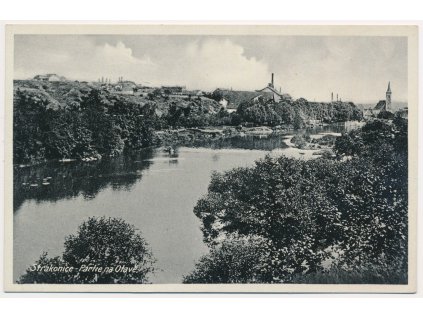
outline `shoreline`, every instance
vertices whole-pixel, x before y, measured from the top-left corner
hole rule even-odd
[[[174,147],[183,146],[188,147],[194,143],[205,141],[217,141],[232,137],[259,136],[267,137],[272,136],[285,136],[292,137],[283,139],[289,147],[297,148],[301,150],[312,150],[319,151],[331,149],[331,147],[311,148],[302,148],[291,142],[293,136],[299,136],[292,133],[320,127],[339,126],[347,122],[336,122],[320,126],[310,125],[301,129],[295,129],[292,127],[287,127],[275,126],[277,127],[265,126],[250,127],[240,126],[212,126],[189,128],[180,128],[161,130],[155,131],[155,141],[153,145],[139,149],[139,150],[151,148],[168,147]],[[104,158],[113,158],[110,156],[93,155],[82,158],[68,158],[43,160],[25,163],[13,163],[13,168],[26,168],[48,163],[94,162],[100,161]],[[340,133],[321,133],[324,135],[337,135]],[[126,153],[123,150],[122,154]]]

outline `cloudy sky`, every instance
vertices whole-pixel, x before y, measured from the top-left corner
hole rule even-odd
[[[407,39],[403,37],[367,37],[289,36],[199,36],[101,35],[15,35],[15,79],[30,78],[37,74],[56,73],[74,80],[96,80],[103,76],[116,81],[118,77],[149,85],[184,85],[192,89],[212,90],[218,87],[249,90],[262,89],[270,80],[270,74],[275,72],[275,86],[290,94],[295,98],[303,97],[309,100],[328,101],[332,91],[339,94],[342,99],[357,102],[373,102],[384,98],[388,81],[391,81],[394,101],[407,101]]]

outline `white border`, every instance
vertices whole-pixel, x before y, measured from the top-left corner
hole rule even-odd
[[[283,25],[226,25],[212,26],[205,24],[192,23],[185,25],[179,23],[168,26],[153,24],[139,26],[127,25],[44,25],[15,25],[7,29],[6,41],[8,44],[6,48],[6,130],[5,177],[6,185],[5,202],[6,206],[5,221],[5,276],[4,286],[7,291],[38,291],[61,292],[65,291],[114,292],[258,292],[349,292],[410,293],[416,290],[416,226],[417,181],[416,177],[417,167],[417,98],[418,94],[417,77],[417,26],[366,26],[362,25],[350,26],[346,25],[332,26],[322,25],[316,26],[311,25],[305,26]],[[161,284],[149,285],[26,285],[14,284],[11,279],[12,257],[11,241],[13,228],[11,223],[13,215],[11,185],[11,142],[12,138],[11,119],[11,106],[13,87],[13,63],[13,34],[82,34],[86,33],[95,34],[201,34],[253,34],[294,35],[313,35],[358,36],[362,35],[387,36],[409,36],[409,89],[410,169],[410,190],[409,229],[410,233],[409,246],[410,259],[409,264],[409,285],[276,285],[258,284],[250,285],[235,284],[227,285],[208,284],[204,285]]]

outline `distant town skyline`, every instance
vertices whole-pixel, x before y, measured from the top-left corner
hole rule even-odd
[[[275,87],[297,98],[303,97],[311,101],[330,101],[332,92],[344,101],[352,101],[358,103],[369,103],[384,99],[389,80],[391,84],[393,102],[407,102],[408,87],[407,74],[407,37],[375,37],[353,36],[349,37],[321,36],[255,36],[145,35],[15,35],[14,79],[28,79],[38,74],[55,73],[71,80],[97,81],[100,77],[109,78],[116,83],[120,77],[142,84],[154,86],[169,85],[185,85],[190,89],[213,90],[217,88],[224,88],[238,90],[259,90],[270,82],[271,73],[275,73]]]

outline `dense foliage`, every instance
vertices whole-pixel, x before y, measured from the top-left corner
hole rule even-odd
[[[54,83],[37,84],[30,81],[18,84],[14,94],[14,163],[21,163],[70,158],[75,159],[109,157],[116,156],[127,150],[135,150],[157,144],[160,141],[156,138],[155,131],[168,128],[192,127],[231,124],[231,116],[221,108],[218,103],[210,99],[191,98],[175,100],[160,96],[151,97],[135,96],[128,96],[112,93],[107,90],[88,86],[77,86],[69,84],[56,87]]]
[[[286,99],[276,104],[267,99],[251,100],[256,92],[232,92],[234,96],[247,96],[248,100],[240,101],[237,112],[230,113],[218,103],[220,96],[211,95],[207,97],[192,96],[181,98],[171,98],[157,90],[147,96],[139,95],[124,95],[115,93],[103,88],[77,82],[58,82],[16,81],[14,96],[14,163],[38,162],[53,159],[73,159],[111,157],[118,155],[127,150],[133,150],[161,143],[155,134],[157,130],[195,127],[249,124],[276,126],[282,124],[292,128],[303,128],[310,119],[331,122],[362,119],[362,114],[353,103],[313,103],[301,98],[297,100]]]
[[[335,150],[339,160],[320,159],[305,161],[283,157],[275,158],[268,157],[259,161],[251,168],[237,168],[224,173],[215,173],[212,178],[207,195],[197,203],[194,212],[201,220],[205,242],[212,248],[212,252],[200,261],[192,274],[186,277],[186,282],[298,282],[321,273],[345,271],[367,280],[356,283],[393,282],[382,276],[395,272],[399,280],[394,283],[407,283],[407,214],[408,208],[407,121],[397,117],[392,123],[378,120],[369,123],[361,129],[345,134],[336,141]],[[251,270],[238,272],[235,276],[224,278],[217,276],[216,266],[222,266],[226,272],[234,270],[228,262],[221,259],[229,253],[228,248],[234,238],[260,238],[260,252],[254,257],[246,253]],[[351,275],[328,275],[333,278],[332,283],[342,283],[342,279]],[[238,262],[234,265],[242,264],[242,253],[237,251]],[[245,246],[241,246],[239,250],[245,250]],[[376,280],[374,273],[379,275]]]
[[[303,98],[294,101],[290,100],[283,100],[277,103],[267,102],[261,100],[244,102],[239,105],[237,112],[241,117],[241,121],[254,123],[260,125],[269,125],[273,126],[283,124],[292,126],[296,129],[303,128],[309,120],[317,120],[328,123],[362,119],[362,113],[353,103],[342,102],[324,103],[310,102]]]
[[[125,148],[134,149],[148,146],[153,143],[153,116],[149,107],[144,107],[118,96],[111,96],[106,91],[92,90],[77,100],[70,100],[68,104],[53,104],[45,94],[41,94],[39,90],[22,90],[18,89],[15,94],[14,101],[14,161],[17,163],[52,159],[93,157],[114,156],[121,153]]]
[[[197,264],[193,272],[184,278],[184,283],[199,283],[203,284],[210,283],[253,283],[261,281],[261,274],[259,266],[264,260],[265,255],[262,252],[264,242],[259,238],[253,238],[245,237],[239,238],[235,237],[230,240],[225,240],[220,246],[211,248],[210,254],[202,257]]]
[[[133,226],[120,219],[110,218],[99,218],[91,217],[80,225],[77,234],[68,236],[65,241],[65,251],[61,257],[48,258],[47,253],[42,254],[37,262],[28,268],[25,274],[21,276],[18,282],[23,284],[36,283],[77,284],[81,283],[88,284],[106,284],[113,283],[132,284],[146,283],[148,274],[154,272],[152,255],[146,242]],[[45,270],[45,268],[55,268],[73,268],[67,271],[53,270]]]

